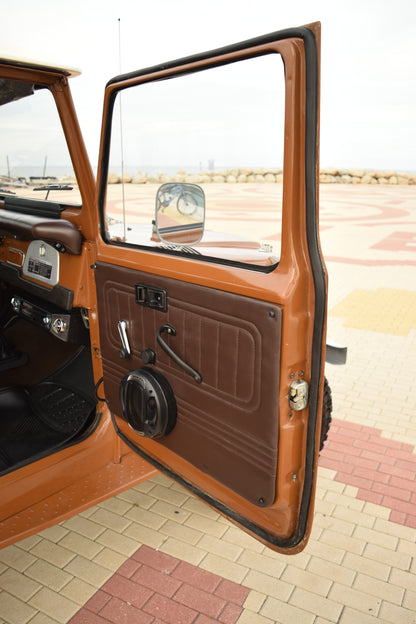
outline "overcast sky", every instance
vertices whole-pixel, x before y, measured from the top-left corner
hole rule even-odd
[[[415,40],[416,0],[352,0],[346,3],[324,0],[123,0],[20,0],[16,3],[2,1],[1,55],[22,56],[80,68],[83,75],[72,80],[73,95],[92,164],[96,166],[104,88],[108,79],[119,73],[119,17],[121,26],[121,71],[126,72],[289,27],[298,26],[319,20],[322,24],[321,157],[321,166],[352,167],[416,171],[416,45]]]

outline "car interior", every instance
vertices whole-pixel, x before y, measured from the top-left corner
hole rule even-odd
[[[3,246],[0,264],[0,456],[0,473],[9,472],[78,440],[84,436],[95,420],[96,396],[92,371],[87,314],[72,305],[73,293],[58,283],[51,289],[25,279],[25,275],[34,276],[45,281],[53,280],[54,272],[58,271],[61,257],[80,254],[81,248],[80,234],[69,221],[56,218],[60,212],[50,213],[51,204],[44,202],[50,216],[39,216],[39,201],[37,206],[38,216],[30,214],[30,200],[19,198],[19,206],[6,206],[14,197],[0,194],[0,233],[16,240],[33,238],[25,254],[17,247]],[[42,238],[50,242],[36,240],[40,227]]]

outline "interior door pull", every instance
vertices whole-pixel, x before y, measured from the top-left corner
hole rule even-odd
[[[202,383],[202,377],[198,371],[197,371],[180,358],[164,340],[161,334],[166,333],[176,337],[176,330],[173,326],[169,324],[165,324],[158,329],[157,334],[157,342],[166,353],[172,358],[175,363],[183,369],[187,373],[198,383]]]

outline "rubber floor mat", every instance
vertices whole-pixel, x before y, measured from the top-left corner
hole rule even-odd
[[[24,387],[7,388],[0,390],[0,471],[5,471],[52,451],[66,444],[85,427],[95,407],[95,402],[89,397],[72,388],[64,386],[52,381],[44,381],[34,386]]]

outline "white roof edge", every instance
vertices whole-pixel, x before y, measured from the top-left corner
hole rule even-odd
[[[81,74],[81,70],[40,60],[35,60],[22,57],[15,57],[10,55],[4,54],[0,51],[0,64],[8,64],[31,69],[36,69],[50,71],[70,77],[75,77]]]

